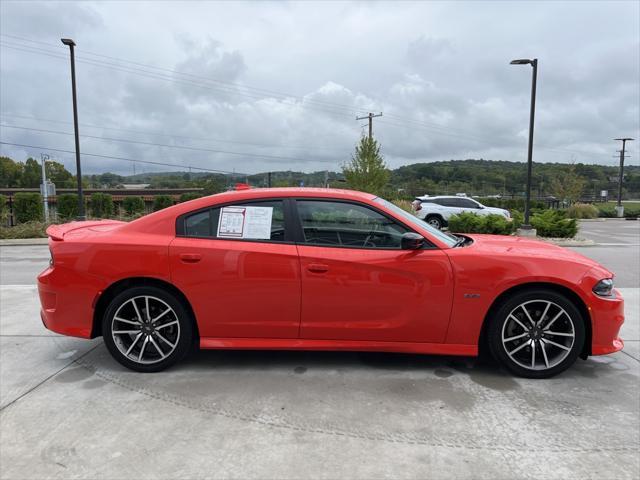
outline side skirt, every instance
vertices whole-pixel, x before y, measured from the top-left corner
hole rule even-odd
[[[444,355],[471,356],[478,356],[478,345],[472,345],[429,343],[397,342],[362,341],[328,340],[302,339],[275,339],[253,338],[220,338],[202,337],[200,341],[200,348],[206,349],[289,350],[344,351],[373,351],[407,353]]]

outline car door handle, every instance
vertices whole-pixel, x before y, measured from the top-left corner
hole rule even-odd
[[[180,258],[183,263],[196,263],[200,261],[202,257],[202,255],[201,254],[191,253],[182,253],[184,254],[180,254]]]
[[[307,266],[307,270],[314,273],[325,273],[329,270],[329,266],[324,264],[314,263],[312,263]]]

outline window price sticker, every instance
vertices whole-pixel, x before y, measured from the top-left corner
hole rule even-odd
[[[222,208],[220,214],[217,233],[217,238],[267,239],[271,239],[271,228],[273,213],[273,207],[243,207],[231,206]]]

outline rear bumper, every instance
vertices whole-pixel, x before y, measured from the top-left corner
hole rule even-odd
[[[599,297],[593,294],[593,299],[589,306],[592,319],[592,336],[591,355],[604,355],[620,351],[624,346],[624,342],[619,336],[619,332],[621,327],[624,322],[624,301],[622,296],[618,290],[614,290],[614,296],[611,298],[605,298]]]
[[[37,277],[38,290],[41,306],[41,320],[46,328],[58,334],[83,338],[91,338],[93,318],[92,298],[86,287],[78,284],[69,278],[65,278],[63,273],[53,268],[48,268]]]

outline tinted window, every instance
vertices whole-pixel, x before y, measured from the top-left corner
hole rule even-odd
[[[186,236],[207,237],[212,235],[212,231],[210,219],[210,210],[205,210],[186,217],[184,227]]]
[[[230,206],[214,208],[192,214],[186,217],[184,221],[184,236],[218,238],[218,229],[221,210],[224,208],[263,207],[272,208],[270,234],[270,238],[262,240],[281,241],[285,241],[285,228],[283,203],[280,199],[276,201],[267,201],[240,203]],[[246,240],[253,240],[250,238],[243,238]],[[243,239],[239,236],[238,239]]]
[[[463,208],[472,208],[476,209],[479,208],[477,204],[472,200],[468,199],[460,198],[458,199],[457,200],[458,206],[462,207]]]
[[[401,236],[408,231],[406,228],[374,210],[364,206],[350,203],[326,201],[298,200],[297,207],[304,234],[304,239],[306,244],[367,248],[400,248]]]
[[[445,198],[444,199],[440,199],[433,201],[436,203],[443,206],[452,207],[458,206],[456,200],[457,199]]]

